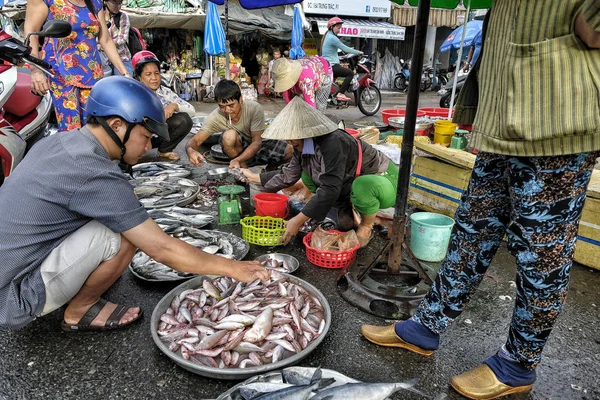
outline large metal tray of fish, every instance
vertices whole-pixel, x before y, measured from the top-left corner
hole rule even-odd
[[[148,209],[148,214],[159,226],[166,233],[174,234],[182,232],[185,227],[202,228],[212,223],[216,220],[215,216],[207,214],[204,212],[196,209],[174,206],[172,207]]]
[[[176,206],[184,206],[193,202],[196,198],[200,190],[198,183],[189,179],[178,177],[171,177],[164,174],[150,177],[142,177],[129,181],[134,187],[134,191],[136,195],[145,208],[149,209]]]
[[[148,177],[162,175],[166,175],[172,177],[188,177],[192,172],[183,166],[178,164],[163,162],[148,162],[134,165],[132,168],[132,174],[133,178]]]
[[[180,285],[164,296],[154,309],[151,320],[151,333],[156,346],[178,365],[196,374],[219,379],[240,380],[296,364],[311,353],[323,341],[331,325],[331,309],[324,295],[311,284],[294,276],[273,271],[269,282],[241,283],[226,277],[213,278],[208,276],[199,276]]]
[[[233,234],[214,230],[201,230],[188,227],[184,227],[178,232],[170,233],[174,236],[196,247],[203,249],[203,251],[230,259],[241,260],[246,256],[249,250],[249,243]],[[198,275],[177,271],[167,266],[156,261],[140,250],[138,250],[129,265],[129,269],[134,276],[142,280],[150,282],[170,282],[187,280]]]

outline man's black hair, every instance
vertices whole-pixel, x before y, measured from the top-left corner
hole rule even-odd
[[[87,116],[86,123],[84,124],[94,126],[96,127],[101,125],[99,121],[96,116],[92,115],[88,115],[90,116]],[[106,120],[113,118],[118,118],[122,119],[124,118],[114,115],[112,116],[104,117],[105,121]]]
[[[214,90],[215,100],[218,102],[224,102],[234,100],[239,101],[241,98],[241,90],[238,84],[232,80],[220,80],[216,85]]]

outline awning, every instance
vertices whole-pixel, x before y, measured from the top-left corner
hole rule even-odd
[[[466,9],[460,6],[455,9],[444,9],[430,8],[429,22],[428,25],[435,27],[445,26],[454,28],[464,23],[466,14]],[[413,7],[408,5],[399,5],[392,3],[391,17],[393,24],[401,26],[414,26],[416,23],[417,7]]]
[[[405,32],[405,28],[386,22],[381,22],[366,20],[347,19],[343,18],[344,23],[340,31],[339,36],[380,39],[397,40],[404,40]],[[327,32],[327,23],[330,18],[320,17],[307,17],[308,21],[317,23],[319,32],[322,35]]]

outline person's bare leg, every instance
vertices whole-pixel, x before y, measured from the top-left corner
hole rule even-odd
[[[98,301],[100,297],[122,274],[127,266],[131,261],[137,248],[121,234],[121,246],[119,251],[115,257],[109,260],[102,262],[89,276],[80,290],[70,302],[64,313],[64,321],[68,324],[77,324],[86,312]],[[117,306],[117,304],[111,303],[107,303],[98,315],[90,324],[94,326],[103,326]],[[132,307],[124,314],[119,323],[122,324],[129,322],[138,317],[140,311],[140,307]]]
[[[360,214],[361,221],[356,231],[359,240],[362,246],[366,246],[371,238],[371,234],[373,225],[376,218],[376,214],[370,215],[366,215]]]
[[[223,152],[231,159],[238,157],[244,150],[239,136],[235,130],[228,130],[223,133],[222,141],[223,147]]]

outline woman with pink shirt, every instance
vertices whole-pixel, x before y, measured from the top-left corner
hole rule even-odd
[[[325,58],[318,56],[314,56],[293,60],[282,58],[275,60],[273,67],[273,72],[275,84],[274,88],[276,92],[283,92],[284,99],[288,102],[296,95],[301,95],[308,104],[320,111],[324,112],[327,106],[327,101],[333,80],[333,73],[329,64]]]

